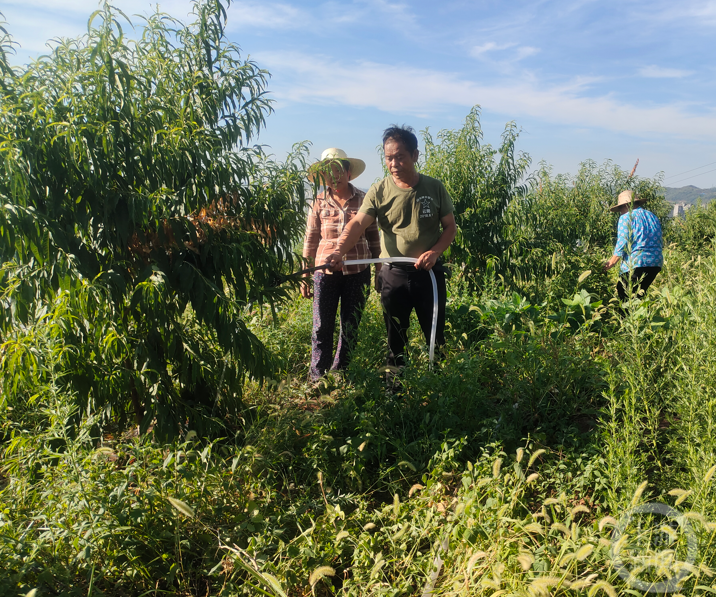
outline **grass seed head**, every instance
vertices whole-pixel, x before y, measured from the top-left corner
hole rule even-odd
[[[195,514],[193,509],[187,504],[184,501],[171,497],[166,498],[169,502],[175,509],[189,518],[194,518]]]
[[[704,478],[704,484],[708,484],[716,473],[716,464],[714,464],[707,472]]]
[[[517,559],[523,571],[528,571],[533,565],[535,560],[534,555],[530,552],[522,552],[518,555]]]
[[[309,582],[312,587],[321,579],[327,577],[333,577],[335,574],[335,569],[329,566],[322,566],[317,568],[313,571],[309,577]]]
[[[572,509],[570,513],[572,517],[581,512],[588,513],[590,512],[589,508],[581,504],[576,506]]]
[[[412,497],[413,494],[417,491],[424,489],[424,486],[420,484],[414,484],[410,489],[408,493],[408,497]]]
[[[579,549],[575,554],[575,558],[579,561],[583,561],[593,553],[594,547],[592,544],[586,544]]]
[[[644,491],[648,485],[648,481],[645,481],[640,484],[635,493],[631,501],[631,508],[637,505]]]
[[[714,577],[714,571],[705,564],[701,563],[699,566],[699,571],[701,572],[710,578]]]
[[[695,520],[705,527],[707,526],[708,522],[704,516],[698,512],[690,511],[683,514],[684,518],[691,520]]]
[[[367,532],[373,530],[377,528],[377,525],[371,522],[370,522],[363,526],[363,530]]]
[[[532,582],[528,589],[531,595],[548,597],[550,594],[550,588],[553,587],[558,586],[563,583],[563,579],[556,577],[539,577]]]
[[[617,593],[612,585],[605,581],[599,581],[591,588],[588,594],[588,597],[594,597],[599,591],[603,591],[605,593],[610,597],[617,597]]]
[[[494,461],[492,469],[493,477],[495,479],[499,477],[500,472],[502,463],[502,460],[503,459],[499,458]]]
[[[546,451],[545,449],[539,449],[533,453],[530,457],[527,468],[531,467],[538,457],[547,452]]]
[[[473,554],[468,561],[467,566],[467,574],[469,575],[477,561],[486,557],[487,556],[486,552],[482,551],[478,551]]]
[[[616,519],[610,516],[606,516],[600,520],[598,525],[599,531],[603,531],[604,527],[608,525],[612,526],[613,527],[617,525],[618,524]]]
[[[592,581],[588,579],[581,579],[583,580],[578,580],[571,583],[570,589],[574,591],[581,591],[591,586],[592,585]]]
[[[536,522],[532,522],[524,526],[523,529],[529,533],[541,534],[544,533],[544,528],[540,524]]]

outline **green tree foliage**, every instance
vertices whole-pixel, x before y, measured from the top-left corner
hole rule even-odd
[[[621,191],[630,188],[646,201],[645,206],[658,215],[664,228],[668,228],[667,216],[668,209],[659,180],[639,178],[608,161],[601,166],[590,160],[583,162],[576,176],[559,175],[554,176],[550,168],[542,164],[536,176],[536,183],[525,196],[511,203],[504,217],[506,244],[507,248],[503,255],[500,269],[510,286],[540,301],[547,295],[566,296],[577,287],[577,277],[587,270],[594,272],[587,282],[587,289],[601,297],[612,284],[602,272],[602,263],[615,242],[618,215],[610,211]]]
[[[699,201],[690,209],[685,212],[684,218],[675,218],[671,227],[669,239],[690,253],[707,254],[716,236],[716,201],[712,201],[704,205]]]
[[[158,12],[147,18],[136,39],[125,36],[126,16],[106,3],[91,16],[85,37],[56,42],[51,52],[26,67],[10,69],[6,61],[11,41],[5,33],[0,46],[0,150],[3,167],[0,173],[0,256],[3,262],[3,308],[0,313],[3,336],[16,343],[6,346],[2,363],[8,373],[8,355],[18,358],[24,336],[58,300],[71,314],[65,318],[63,380],[83,407],[123,419],[132,415],[146,428],[155,420],[158,433],[172,435],[189,419],[237,412],[244,375],[264,376],[269,369],[269,355],[241,319],[247,302],[279,299],[284,295],[269,284],[274,272],[293,261],[291,249],[303,226],[304,197],[303,174],[305,151],[299,146],[285,164],[276,164],[250,143],[272,108],[266,94],[267,72],[240,56],[239,49],[225,38],[226,11],[220,0],[196,0],[190,27]]]
[[[497,277],[511,290],[538,302],[550,297],[571,296],[577,287],[579,276],[587,270],[601,274],[591,276],[585,287],[602,298],[614,284],[600,272],[605,253],[615,239],[617,216],[608,210],[622,190],[633,189],[660,218],[666,228],[668,208],[659,179],[641,179],[609,162],[600,167],[592,161],[583,162],[577,176],[554,175],[545,163],[534,173],[529,173],[530,157],[516,149],[519,131],[514,123],[507,124],[498,150],[483,143],[479,107],[471,109],[461,130],[442,130],[435,141],[428,131],[424,131],[425,159],[421,171],[443,181],[454,203],[458,234],[450,250],[449,259],[462,267],[462,273],[470,288],[484,287]]]
[[[425,162],[421,170],[426,174],[442,180],[453,201],[458,229],[456,240],[451,249],[451,259],[466,265],[466,271],[470,273],[482,268],[490,257],[501,255],[505,248],[503,217],[508,206],[515,197],[524,196],[529,188],[530,180],[527,176],[530,160],[529,156],[516,150],[515,146],[520,132],[514,123],[508,123],[502,136],[500,147],[496,149],[482,143],[483,136],[479,119],[480,113],[477,106],[470,111],[461,130],[443,130],[437,135],[437,144],[428,131],[424,131]],[[474,275],[468,275],[469,279],[474,280]]]

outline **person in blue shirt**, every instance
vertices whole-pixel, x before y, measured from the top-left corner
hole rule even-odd
[[[636,292],[638,296],[643,295],[654,280],[663,265],[662,242],[662,232],[660,222],[656,215],[642,207],[643,200],[633,194],[630,189],[619,194],[617,204],[610,209],[621,214],[618,221],[617,240],[613,255],[605,264],[605,270],[610,269],[621,260],[620,277],[617,287],[617,292],[620,300],[625,301],[632,292]]]

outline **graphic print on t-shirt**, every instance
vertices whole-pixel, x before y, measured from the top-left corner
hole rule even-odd
[[[421,204],[421,209],[420,218],[427,218],[432,217],[433,214],[431,209],[433,201],[433,198],[427,195],[423,195],[415,199]]]

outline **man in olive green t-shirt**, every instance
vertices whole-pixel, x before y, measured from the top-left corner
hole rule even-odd
[[[417,139],[411,128],[392,126],[383,133],[383,145],[386,165],[391,175],[372,186],[365,197],[360,211],[346,227],[328,261],[332,269],[340,269],[343,255],[355,244],[365,229],[377,219],[382,232],[382,257],[412,257],[418,259],[415,264],[392,264],[382,269],[380,275],[381,297],[388,336],[388,365],[402,367],[405,362],[404,354],[411,310],[415,309],[422,330],[429,343],[433,309],[433,289],[428,271],[434,268],[440,256],[455,238],[456,228],[452,202],[441,182],[417,172],[415,165],[418,159]],[[440,267],[434,271],[438,288],[438,315],[436,343],[439,347],[444,343],[446,290],[444,273]]]

